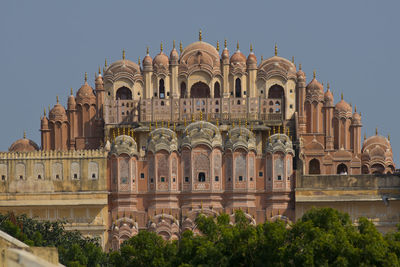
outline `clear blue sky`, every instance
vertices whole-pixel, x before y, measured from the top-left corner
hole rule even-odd
[[[309,81],[315,68],[319,82],[330,82],[336,102],[340,100],[340,93],[362,113],[363,130],[361,134],[373,135],[377,126],[381,135],[391,134],[395,162],[399,165],[400,141],[400,127],[398,113],[400,90],[398,78],[400,74],[400,30],[400,1],[236,1],[69,1],[11,1],[1,0],[0,5],[0,122],[2,126],[0,133],[0,150],[5,152],[14,140],[21,138],[25,129],[28,137],[40,144],[40,117],[43,113],[43,108],[55,105],[57,94],[64,106],[72,86],[75,91],[82,85],[85,70],[89,75],[90,84],[94,85],[93,76],[99,65],[103,66],[105,57],[110,62],[121,58],[121,50],[125,47],[127,58],[136,62],[139,55],[142,59],[148,46],[153,57],[159,50],[160,41],[164,43],[165,50],[169,53],[174,39],[186,45],[197,40],[199,28],[203,30],[203,40],[215,44],[217,40],[228,39],[228,47],[232,52],[239,40],[242,52],[249,53],[249,44],[252,43],[258,58],[262,55],[266,58],[273,55],[274,42],[278,44],[279,55],[288,58],[295,56],[296,63],[301,63]]]

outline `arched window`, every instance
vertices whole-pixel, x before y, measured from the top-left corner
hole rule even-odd
[[[235,82],[235,97],[241,97],[242,93],[241,85],[241,81],[240,78],[237,78]]]
[[[180,98],[185,98],[187,97],[186,84],[185,82],[182,82],[180,88]]]
[[[116,99],[119,100],[132,100],[132,93],[130,89],[124,86],[120,88],[119,88],[116,93]]]
[[[383,165],[378,163],[374,164],[371,167],[371,173],[376,174],[383,174],[385,169]]]
[[[318,174],[322,173],[320,171],[320,164],[319,160],[318,160],[314,158],[315,159],[312,159],[309,163],[309,174]]]
[[[164,99],[165,97],[165,92],[164,79],[160,79],[159,82],[159,97],[160,99]]]
[[[201,182],[205,182],[205,173],[203,172],[199,172],[198,177],[198,181]]]
[[[346,165],[342,163],[338,165],[337,168],[337,174],[341,174],[346,175],[348,174],[348,170]]]
[[[215,82],[214,87],[214,98],[218,98],[222,97],[220,95],[220,86],[219,82]]]

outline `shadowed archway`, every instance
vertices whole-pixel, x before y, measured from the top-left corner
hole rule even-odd
[[[210,89],[208,85],[202,82],[198,82],[194,84],[193,84],[191,88],[190,95],[191,98],[209,98],[210,96]]]

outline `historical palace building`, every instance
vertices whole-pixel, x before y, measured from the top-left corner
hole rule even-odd
[[[196,231],[195,219],[201,213],[214,216],[224,212],[230,214],[234,224],[234,211],[241,209],[252,224],[278,219],[293,221],[311,206],[331,205],[350,213],[354,220],[363,215],[375,220],[377,225],[392,227],[399,221],[396,195],[400,187],[398,177],[391,175],[395,170],[389,138],[377,135],[361,140],[361,114],[342,98],[336,104],[328,83],[326,88],[317,80],[315,72],[308,83],[305,73],[291,61],[279,56],[275,45],[275,55],[267,59],[257,59],[251,46],[247,57],[238,49],[230,53],[225,40],[224,50],[203,41],[200,32],[198,41],[176,50],[174,42],[172,51],[167,56],[162,45],[158,54],[151,58],[148,48],[143,61],[134,62],[126,58],[124,50],[121,59],[98,70],[92,87],[86,77],[75,96],[72,89],[65,108],[59,101],[41,119],[41,147],[25,137],[12,144],[8,152],[0,152],[0,212],[12,211],[47,220],[65,219],[68,229],[77,229],[88,235],[99,236],[105,248],[118,249],[121,243],[144,229],[155,231],[166,239],[178,239],[185,229]],[[377,188],[382,189],[390,205],[385,204]],[[340,195],[341,187],[352,188],[349,194]]]

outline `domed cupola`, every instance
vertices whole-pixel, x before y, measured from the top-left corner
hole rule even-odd
[[[84,83],[78,91],[77,94],[77,103],[83,103],[94,104],[96,100],[96,98],[93,92],[93,88],[87,83],[87,73],[85,73],[85,81]]]
[[[330,87],[328,82],[327,86],[327,90],[324,95],[324,105],[327,107],[332,107],[334,106],[333,102],[334,104],[334,98],[332,92],[330,91]]]
[[[20,139],[16,141],[10,146],[9,151],[10,152],[31,152],[39,150],[39,148],[37,144],[31,140],[26,138],[26,135],[24,131],[24,134],[23,139]]]
[[[205,145],[212,149],[215,147],[222,147],[222,140],[220,132],[217,126],[211,123],[203,121],[199,121],[189,124],[185,129],[185,134],[182,141],[182,147],[186,146],[190,148],[194,148],[198,145]]]
[[[244,54],[239,50],[239,41],[237,44],[237,49],[235,53],[231,56],[230,62],[232,65],[245,64],[246,62],[246,58]]]
[[[104,74],[104,82],[108,81],[113,82],[118,79],[121,78],[127,78],[132,80],[135,75],[140,75],[141,71],[140,70],[140,66],[134,62],[130,61],[131,60],[126,59],[125,50],[123,50],[122,53],[122,60],[119,60],[112,63],[109,67],[105,69]]]
[[[251,44],[250,45],[250,53],[248,57],[246,62],[248,69],[257,69],[257,59],[254,53],[253,52],[253,48]]]
[[[153,69],[153,61],[149,54],[149,47],[147,47],[146,55],[143,60],[143,71],[152,71]]]
[[[299,82],[305,82],[306,78],[305,74],[302,70],[302,66],[303,65],[299,64],[299,69],[296,74],[297,78]]]
[[[173,42],[173,48],[170,54],[170,64],[172,65],[176,65],[178,64],[179,56],[177,51],[175,47],[175,39]]]
[[[69,97],[68,96],[68,101],[67,106],[68,104],[68,110],[75,110],[76,108],[76,103],[75,98],[73,94],[73,90],[71,87],[71,93]]]
[[[335,106],[335,114],[340,117],[351,118],[352,116],[352,108],[343,98],[343,94],[341,94],[341,101],[338,102]]]
[[[53,107],[49,113],[49,120],[54,122],[55,121],[60,121],[62,122],[67,121],[67,117],[65,108],[60,104],[59,105],[59,100],[57,95],[57,104]]]
[[[237,149],[241,148],[247,151],[251,150],[256,151],[256,142],[254,134],[251,131],[244,127],[236,127],[228,131],[227,136],[228,138],[226,139],[225,148],[234,151]]]
[[[273,153],[277,152],[281,152],[285,154],[292,153],[290,154],[294,155],[294,152],[292,143],[289,137],[285,134],[273,134],[275,135],[271,135],[268,139],[268,142],[266,148],[266,152],[273,154]]]
[[[355,126],[362,126],[361,121],[361,115],[357,112],[356,105],[354,111],[352,118],[352,125]]]
[[[320,101],[322,101],[324,97],[324,92],[323,85],[319,82],[317,81],[315,71],[313,73],[313,78],[311,82],[306,86],[306,93],[307,97],[319,100]]]
[[[163,45],[161,42],[160,49],[160,53],[157,55],[155,57],[153,61],[153,67],[156,71],[159,70],[163,69],[164,70],[168,70],[169,64],[169,60],[168,56],[163,53]]]
[[[46,109],[44,109],[44,115],[41,120],[41,129],[43,130],[47,130],[48,128],[48,120],[46,114]]]
[[[158,128],[149,133],[149,138],[147,148],[147,150],[153,153],[154,154],[160,150],[164,150],[170,153],[178,150],[178,143],[177,136],[175,132],[167,128]]]
[[[130,156],[136,156],[138,155],[137,144],[133,138],[129,136],[125,135],[120,135],[118,136],[117,136],[112,144],[110,154],[113,154],[118,156],[122,154],[126,154]]]
[[[225,39],[224,44],[224,49],[221,56],[223,64],[229,64],[229,57],[230,59],[229,50],[227,48],[227,42]]]

